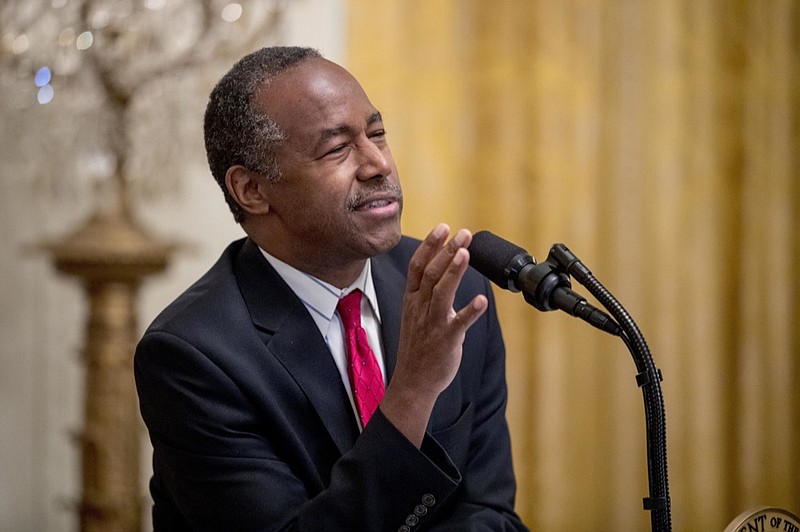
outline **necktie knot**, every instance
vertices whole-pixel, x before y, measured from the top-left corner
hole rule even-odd
[[[361,309],[362,291],[355,290],[338,301],[337,306],[344,327],[345,345],[348,357],[348,374],[354,399],[362,425],[365,426],[381,401],[384,391],[384,385],[380,367],[374,354],[369,345],[366,333],[361,324]]]
[[[361,327],[361,306],[362,292],[356,289],[339,300],[337,307],[343,322],[346,331],[349,331],[356,327]]]

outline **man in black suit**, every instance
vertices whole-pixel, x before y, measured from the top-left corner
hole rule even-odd
[[[381,117],[355,79],[346,70],[307,48],[279,47],[257,51],[238,62],[213,90],[204,119],[209,165],[246,237],[231,244],[211,270],[162,312],[145,333],[136,350],[135,372],[142,413],[153,443],[153,519],[155,530],[306,530],[310,531],[525,530],[513,509],[515,488],[505,410],[504,348],[488,282],[468,267],[469,231],[462,229],[450,237],[449,227],[441,223],[421,243],[400,235],[402,193]],[[369,342],[376,395],[372,409],[362,406],[364,391],[351,375],[349,353]],[[339,299],[358,289],[364,342],[354,345],[337,308]]]

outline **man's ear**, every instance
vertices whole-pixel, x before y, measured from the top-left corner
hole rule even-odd
[[[229,168],[226,173],[225,180],[226,187],[229,193],[245,212],[250,215],[266,214],[269,210],[269,203],[265,189],[267,183],[265,178],[259,174],[240,165],[236,165]]]

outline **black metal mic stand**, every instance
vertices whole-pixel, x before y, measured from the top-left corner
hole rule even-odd
[[[621,329],[618,334],[622,339],[632,356],[638,372],[636,380],[643,393],[646,425],[648,474],[650,496],[645,498],[643,502],[644,509],[651,511],[651,530],[655,532],[672,532],[667,467],[665,407],[661,387],[662,374],[655,364],[645,340],[634,320],[608,290],[596,279],[585,265],[563,244],[556,244],[551,248],[547,263],[555,266],[558,272],[574,277],[583,286],[608,310]]]

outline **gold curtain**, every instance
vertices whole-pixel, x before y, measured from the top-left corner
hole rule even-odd
[[[494,231],[544,259],[551,244],[564,241],[635,317],[663,373],[673,522],[675,531],[721,531],[738,513],[757,505],[775,505],[800,513],[800,318],[798,314],[800,251],[798,156],[800,139],[800,3],[793,0],[535,0],[349,0],[347,63],[383,113],[406,193],[404,232],[421,237],[437,222]],[[565,315],[537,313],[517,295],[496,291],[508,351],[509,417],[519,486],[517,508],[532,530],[640,531],[649,529],[649,514],[642,509],[642,498],[648,495],[643,404],[632,360],[622,343]]]

